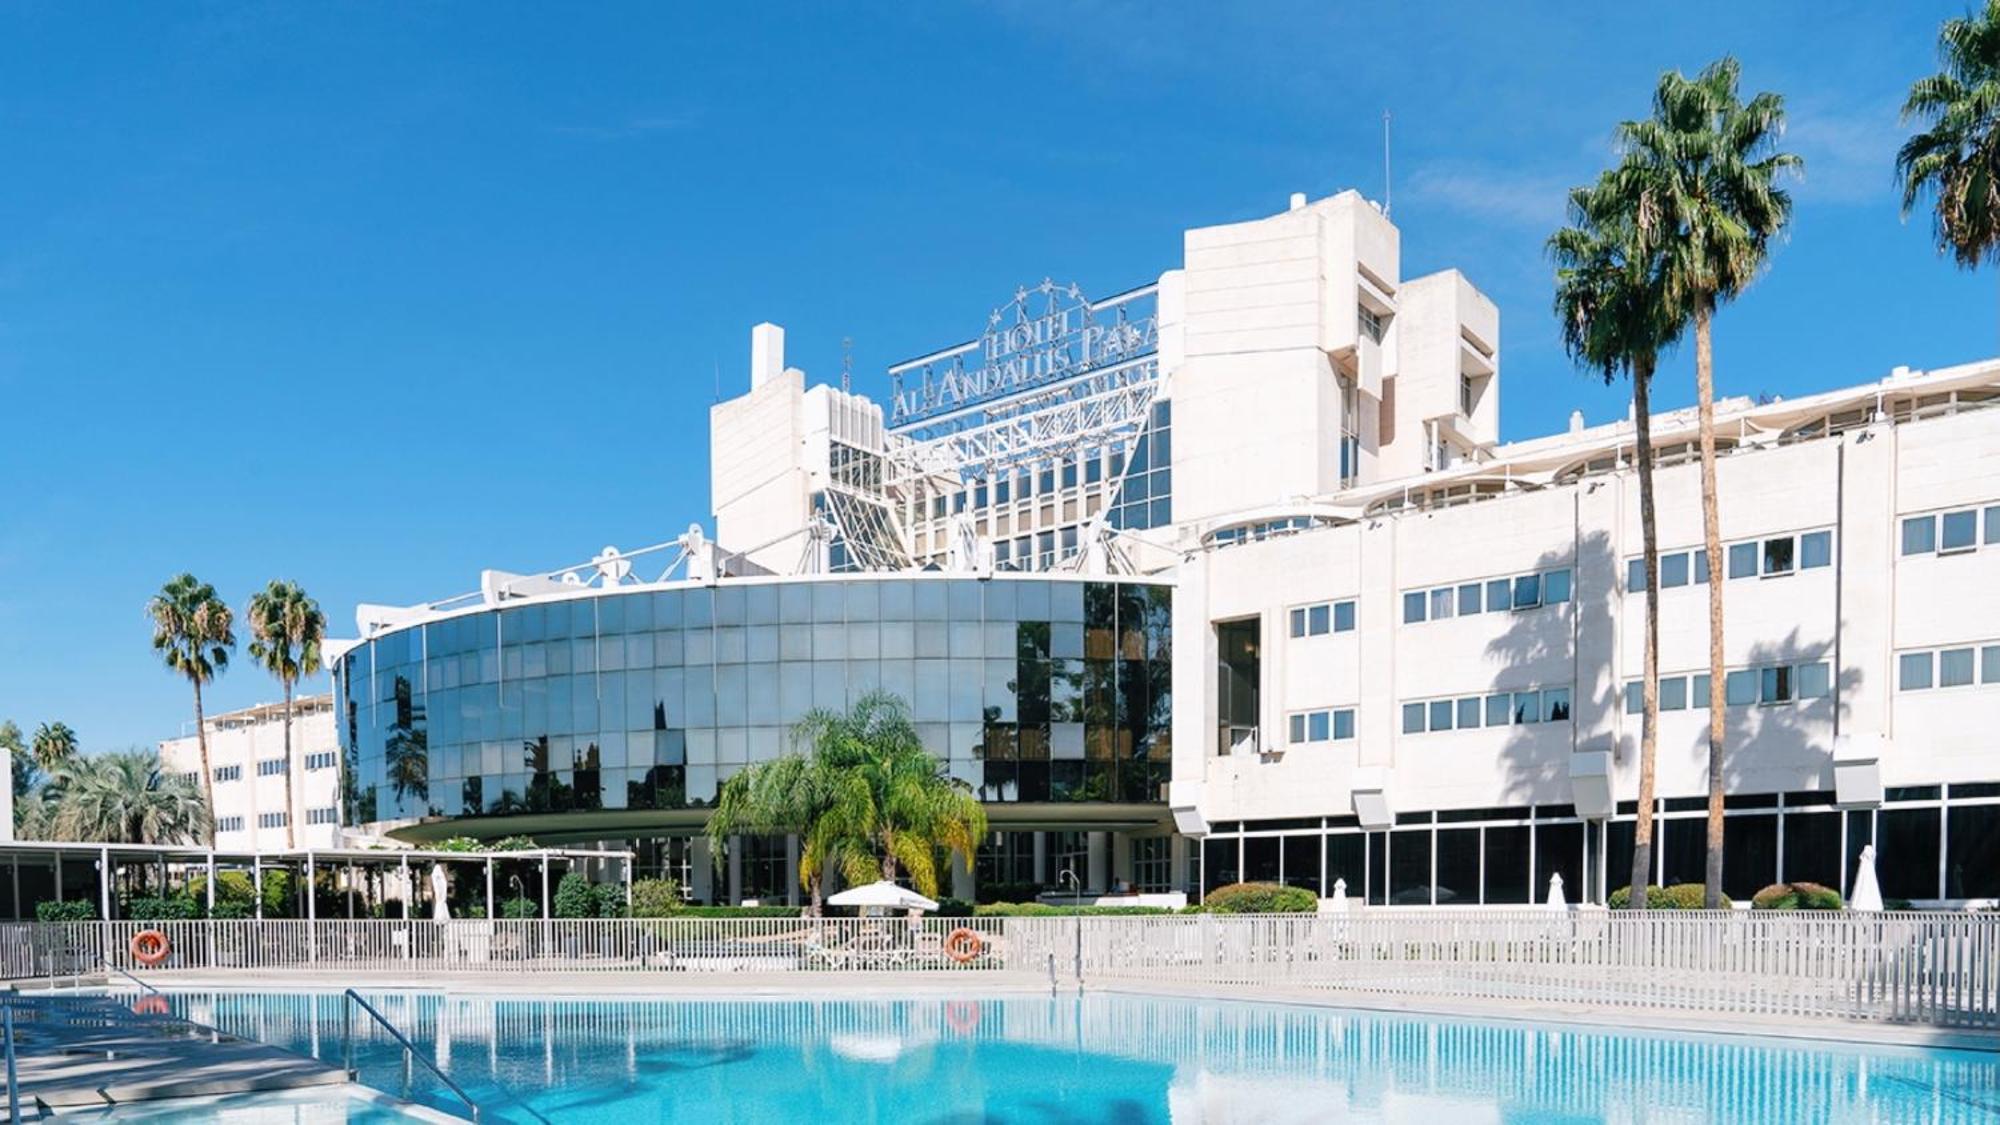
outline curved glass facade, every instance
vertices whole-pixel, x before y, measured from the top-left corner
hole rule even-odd
[[[418,817],[705,807],[713,802],[719,782],[747,763],[774,758],[789,748],[791,726],[814,708],[840,708],[878,688],[906,698],[923,742],[988,801],[1158,801],[1170,767],[1170,586],[1138,580],[917,575],[728,580],[718,585],[595,590],[499,609],[481,608],[398,629],[364,642],[338,661],[347,824]]]

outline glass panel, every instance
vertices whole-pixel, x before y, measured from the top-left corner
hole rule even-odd
[[[1698,584],[1706,584],[1709,580],[1710,571],[1706,548],[1694,550],[1691,555],[1693,562],[1693,583]]]
[[[1476,828],[1440,829],[1436,835],[1436,901],[1438,905],[1473,905],[1478,903],[1481,860],[1480,830]]]
[[[1354,712],[1350,709],[1344,709],[1333,712],[1333,739],[1338,740],[1346,740],[1354,737]]]
[[[2000,543],[2000,506],[1991,506],[1984,509],[1984,543],[1989,544]]]
[[[1645,590],[1644,558],[1628,559],[1627,576],[1627,591],[1637,593]]]
[[[1482,613],[1483,587],[1478,583],[1460,585],[1457,589],[1457,608],[1460,616]]]
[[[1764,540],[1762,562],[1764,575],[1788,574],[1793,571],[1795,563],[1795,542],[1790,536]]]
[[[1571,587],[1571,571],[1566,568],[1548,572],[1543,577],[1543,592],[1545,604],[1557,604],[1569,602]]]
[[[1625,713],[1631,715],[1643,714],[1644,707],[1643,698],[1644,687],[1642,681],[1632,681],[1625,684]]]
[[[1686,586],[1689,581],[1689,556],[1685,553],[1676,553],[1660,558],[1660,581],[1662,589]]]
[[[1294,638],[1304,637],[1306,627],[1306,611],[1302,609],[1294,609],[1290,611],[1289,630],[1289,635]]]
[[[1760,668],[1760,702],[1767,704],[1790,702],[1793,698],[1792,669],[1786,666]]]
[[[1730,706],[1752,705],[1758,701],[1760,688],[1759,678],[1756,670],[1740,670],[1728,672],[1725,682],[1725,703]]]
[[[1482,700],[1478,697],[1466,697],[1458,700],[1456,704],[1456,726],[1460,729],[1469,729],[1478,728],[1481,724]]]
[[[1824,662],[1800,665],[1795,672],[1795,686],[1798,697],[1802,699],[1823,698],[1831,695],[1830,666]]]
[[[1282,836],[1283,881],[1285,885],[1309,889],[1317,896],[1321,894],[1321,867],[1322,859],[1321,836],[1314,834]]]
[[[1570,717],[1570,689],[1548,689],[1543,692],[1544,717],[1546,721],[1553,722],[1567,721]]]
[[[1453,730],[1454,706],[1451,700],[1440,700],[1429,703],[1429,728],[1432,732]]]
[[[1941,520],[1942,526],[1940,542],[1940,551],[1953,551],[1969,549],[1977,545],[1977,512],[1970,510],[1944,513]]]
[[[1938,686],[1943,687],[1964,686],[1974,683],[1974,649],[1968,648],[1944,650],[1938,654]]]
[[[1805,533],[1800,538],[1799,562],[1802,569],[1811,569],[1825,567],[1831,565],[1831,533],[1827,531]]]
[[[1488,904],[1519,905],[1531,902],[1528,862],[1530,829],[1526,826],[1485,827],[1483,847],[1485,858],[1484,881],[1484,901]]]
[[[1728,577],[1732,579],[1758,575],[1759,562],[1759,547],[1756,542],[1731,545],[1727,548],[1728,568]]]
[[[1454,616],[1454,588],[1446,587],[1430,591],[1429,600],[1429,617],[1434,620],[1446,619]]]
[[[2000,683],[2000,645],[1988,645],[1981,648],[1981,682],[1988,684]]]
[[[1308,612],[1308,635],[1322,635],[1329,632],[1330,624],[1330,606],[1322,604],[1311,607]]]
[[[1518,576],[1513,582],[1512,609],[1534,608],[1542,604],[1542,576],[1538,574]]]
[[[1304,742],[1306,737],[1306,717],[1302,714],[1295,714],[1289,717],[1289,741],[1295,744]]]
[[[1773,815],[1731,815],[1724,819],[1724,848],[1723,893],[1737,901],[1745,901],[1777,878],[1778,863],[1777,844],[1777,817]]]
[[[1902,526],[1902,554],[1906,556],[1911,555],[1932,553],[1935,549],[1935,516],[1921,516],[1904,519]]]
[[[1840,814],[1828,812],[1816,813],[1788,812],[1784,816],[1783,879],[1791,882],[1808,881],[1837,888],[1841,884]]]
[[[1334,630],[1337,632],[1354,630],[1355,625],[1355,605],[1351,600],[1334,604]]]
[[[1948,811],[1946,897],[1959,899],[2000,897],[2000,804],[1954,807]]]
[[[1408,623],[1421,622],[1425,620],[1426,596],[1422,591],[1406,593],[1404,597],[1403,622]]]
[[[1513,721],[1518,724],[1530,724],[1539,722],[1541,717],[1541,693],[1536,691],[1514,693]]]
[[[1906,691],[1926,689],[1932,687],[1932,654],[1927,652],[1902,654],[1899,659],[1899,690]]]
[[[1403,713],[1402,732],[1406,734],[1413,733],[1423,733],[1425,729],[1425,706],[1421,703],[1408,703],[1403,706]]]
[[[1876,847],[1879,855],[1878,872],[1883,896],[1912,899],[1934,899],[1939,897],[1938,874],[1941,822],[1940,810],[1934,808],[1914,809],[1892,809],[1881,810],[1877,815],[1879,838]]]
[[[1512,699],[1511,694],[1501,693],[1486,697],[1485,710],[1485,725],[1489,727],[1508,725],[1511,719]]]
[[[1431,903],[1431,831],[1427,829],[1390,832],[1389,881],[1389,905],[1427,905]]]
[[[1329,834],[1325,839],[1325,877],[1327,881],[1325,894],[1332,896],[1339,880],[1346,883],[1345,891],[1351,898],[1362,899],[1365,889],[1366,836],[1360,833]]]
[[[1510,580],[1504,578],[1491,580],[1486,583],[1485,605],[1488,612],[1500,612],[1508,610],[1511,606],[1511,595],[1512,585]]]
[[[1677,711],[1685,709],[1688,705],[1687,692],[1687,680],[1683,677],[1663,677],[1660,682],[1660,706],[1662,711]]]
[[[1308,737],[1310,741],[1326,741],[1329,736],[1329,713],[1325,711],[1316,711],[1309,714],[1308,719]]]

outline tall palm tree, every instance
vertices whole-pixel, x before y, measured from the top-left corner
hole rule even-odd
[[[31,739],[32,754],[36,766],[45,773],[51,773],[74,757],[77,752],[77,736],[64,722],[43,722],[38,726]]]
[[[1639,787],[1630,888],[1632,908],[1645,909],[1652,865],[1658,716],[1659,563],[1655,511],[1650,392],[1659,354],[1674,342],[1679,328],[1666,313],[1656,208],[1646,196],[1626,194],[1626,184],[1609,171],[1594,185],[1572,189],[1569,199],[1570,224],[1549,238],[1547,248],[1557,266],[1555,309],[1564,346],[1573,360],[1612,382],[1622,370],[1632,381],[1645,600]]]
[[[1791,199],[1777,183],[1781,174],[1803,168],[1799,156],[1776,150],[1786,120],[1781,96],[1765,91],[1745,102],[1738,96],[1739,63],[1725,56],[1691,79],[1674,70],[1664,73],[1656,86],[1651,117],[1622,123],[1618,131],[1624,158],[1613,174],[1622,182],[1620,194],[1653,200],[1663,221],[1663,290],[1676,319],[1693,324],[1695,339],[1704,537],[1711,570],[1708,586],[1710,678],[1708,749],[1708,829],[1705,901],[1709,909],[1721,906],[1722,887],[1725,703],[1723,620],[1724,557],[1721,552],[1714,444],[1712,322],[1717,306],[1740,295],[1767,263],[1771,245],[1790,221]]]
[[[54,839],[115,843],[179,844],[208,838],[211,831],[209,808],[197,787],[182,774],[164,771],[156,750],[133,749],[77,758],[59,771],[61,779],[51,819]]]
[[[1984,260],[2000,264],[2000,0],[1987,0],[1983,13],[1945,21],[1938,36],[1942,71],[1913,83],[1902,111],[1904,121],[1919,121],[1925,126],[1901,147],[1895,163],[1903,186],[1902,212],[1906,219],[1921,195],[1935,195],[1933,222],[1938,248],[1969,270]]]
[[[202,767],[201,786],[205,807],[213,809],[213,778],[202,705],[202,687],[225,669],[235,643],[232,612],[211,585],[185,572],[170,580],[148,604],[148,613],[153,622],[152,646],[169,669],[181,673],[193,688],[196,734]],[[212,820],[207,843],[213,846]]]
[[[264,590],[253,595],[248,607],[252,636],[249,651],[252,657],[281,683],[284,703],[283,750],[287,812],[287,848],[296,846],[297,814],[291,739],[294,689],[300,677],[315,675],[321,670],[321,647],[327,622],[317,603],[295,583],[273,579]]]
[[[794,753],[748,766],[725,781],[705,830],[719,853],[724,855],[732,838],[742,834],[796,833],[800,836],[799,879],[809,896],[809,915],[822,914],[824,881],[828,870],[843,869],[849,859],[869,856],[868,828],[873,810],[871,797],[859,773],[834,769],[827,758],[809,751]]]

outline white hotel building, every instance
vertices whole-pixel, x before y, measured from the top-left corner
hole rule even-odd
[[[271,703],[205,717],[212,775],[217,849],[248,852],[337,847],[341,832],[339,761],[331,695],[307,695],[294,698],[290,771],[299,822],[288,839],[289,812],[282,703]],[[199,781],[201,758],[199,742],[192,733],[159,743],[163,770],[186,774]]]
[[[926,743],[989,802],[995,837],[955,890],[980,882],[1199,892],[1238,879],[1278,880],[1381,905],[1538,902],[1559,874],[1570,899],[1597,900],[1626,881],[1633,829],[1642,599],[1631,578],[1640,547],[1632,427],[1624,421],[1500,444],[1500,313],[1462,274],[1402,277],[1398,230],[1372,203],[1349,191],[1261,219],[1186,232],[1183,262],[1146,286],[1100,301],[1047,282],[996,308],[973,341],[897,365],[887,406],[789,370],[775,325],[754,330],[749,390],[712,410],[714,531],[536,576],[486,571],[478,593],[418,607],[361,607],[361,637],[334,658],[354,821],[418,841],[459,834],[626,840],[708,898],[795,894],[795,841],[745,841],[719,867],[697,833],[723,777],[782,750],[796,716],[882,687],[908,697]],[[2000,410],[2000,360],[1925,372],[1904,370],[1793,401],[1717,403],[1724,560],[1703,558],[1692,411],[1656,418],[1663,613],[1658,882],[1700,881],[1705,825],[1706,580],[1726,584],[1728,892],[1739,899],[1780,878],[1844,885],[1863,844],[1877,846],[1885,895],[1926,903],[2000,898]]]

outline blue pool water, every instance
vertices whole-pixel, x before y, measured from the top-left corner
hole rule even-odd
[[[2000,1122],[2000,1054],[1753,1039],[1645,1034],[1371,1014],[1321,1008],[1102,994],[950,1000],[592,999],[481,998],[408,993],[370,999],[503,1121],[535,1120],[511,1095],[554,1122],[875,1123],[922,1125],[1383,1122],[1458,1125],[1462,1122]],[[181,993],[171,998],[175,1012],[226,1031],[338,1060],[342,1054],[340,996]],[[361,1078],[371,1086],[449,1111],[456,1101],[383,1036],[356,1040]],[[354,1109],[348,1121],[387,1119],[377,1111]]]

